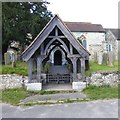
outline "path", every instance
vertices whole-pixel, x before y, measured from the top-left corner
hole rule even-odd
[[[22,102],[23,104],[28,102],[31,101],[43,101],[44,102],[49,101],[53,102],[51,101],[57,102],[57,101],[70,99],[71,100],[75,100],[79,98],[81,100],[87,97],[86,96],[86,95],[81,92],[76,92],[78,93],[63,93],[55,94],[41,95],[36,95],[25,98],[27,99],[22,100]]]
[[[116,99],[112,100],[100,100],[88,102],[75,103],[69,104],[63,104],[43,105],[27,107],[15,107],[5,104],[0,104],[3,108],[2,113],[3,118],[37,118],[118,118],[118,100]]]

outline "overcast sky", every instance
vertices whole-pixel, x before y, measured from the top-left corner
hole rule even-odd
[[[117,28],[118,26],[118,4],[119,0],[46,0],[51,3],[48,6],[48,10],[49,10],[54,14],[58,14],[60,18],[64,21],[79,22],[90,22],[94,24],[103,24],[101,25],[105,28]]]

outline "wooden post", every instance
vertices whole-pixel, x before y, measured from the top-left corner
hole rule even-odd
[[[85,58],[81,58],[80,61],[81,59],[81,68],[82,80],[86,79],[85,78]]]
[[[73,81],[77,81],[77,65],[76,67],[77,58],[75,56],[72,60],[73,66]]]
[[[56,26],[55,31],[55,36],[58,36],[58,28]]]
[[[44,51],[44,43],[42,43],[40,50],[41,55],[43,55]]]
[[[41,82],[41,71],[40,67],[41,63],[41,58],[39,56],[37,59],[37,80]]]
[[[33,59],[31,58],[28,62],[28,81],[29,83],[32,79],[32,71],[33,63]]]
[[[73,54],[73,48],[70,42],[70,54]]]

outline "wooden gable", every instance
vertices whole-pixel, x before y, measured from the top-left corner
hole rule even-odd
[[[89,57],[90,53],[77,41],[71,32],[68,28],[56,14],[53,18],[45,27],[38,35],[34,40],[27,48],[22,54],[22,58],[24,61],[28,61],[33,55],[41,45],[44,41],[46,39],[56,26],[61,30],[64,35],[69,41],[72,45],[78,52],[82,57]]]

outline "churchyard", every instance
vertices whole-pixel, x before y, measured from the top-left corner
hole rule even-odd
[[[71,90],[73,91],[65,90],[67,91],[62,90],[56,91],[43,91],[45,90],[39,91],[35,91],[37,92],[31,91],[27,91],[25,88],[25,86],[22,86],[22,82],[21,82],[25,77],[25,79],[29,79],[27,78],[28,72],[28,67],[27,63],[18,61],[16,63],[16,67],[13,68],[12,64],[6,65],[1,65],[0,68],[2,68],[0,72],[4,76],[0,75],[4,80],[3,82],[2,80],[2,84],[4,84],[5,80],[4,78],[6,77],[10,85],[10,82],[16,82],[16,86],[12,85],[4,86],[0,86],[5,88],[2,91],[0,96],[2,96],[1,98],[2,102],[9,103],[13,105],[20,105],[21,100],[26,99],[24,98],[36,95],[56,94],[63,93],[73,93],[77,91]],[[92,61],[90,61],[90,70],[86,71],[86,79],[90,79],[88,78],[90,77],[95,80],[96,78],[98,82],[96,85],[96,81],[92,81],[92,83],[85,88],[82,92],[87,95],[87,98],[80,100],[82,99],[77,98],[73,100],[69,99],[64,100],[62,103],[68,103],[88,101],[102,99],[109,99],[118,98],[118,83],[114,85],[113,85],[115,80],[112,79],[112,85],[103,84],[102,86],[100,78],[104,76],[103,73],[100,74],[99,72],[97,74],[97,71],[110,71],[113,72],[108,74],[108,78],[109,78],[111,78],[111,76],[109,75],[115,74],[112,76],[113,78],[117,79],[118,77],[119,76],[115,76],[116,72],[118,69],[118,61],[115,61],[114,66],[99,65],[99,64]],[[54,102],[44,101],[46,102],[36,103],[27,103],[23,105],[29,106],[39,104],[56,104],[61,102],[59,101]],[[15,79],[17,79],[17,81],[20,81],[18,84]],[[105,75],[104,79],[106,79],[107,78]],[[101,76],[102,74],[103,76]],[[8,79],[9,77],[9,81]],[[11,83],[13,84],[15,83]],[[15,80],[12,80],[13,79]]]

